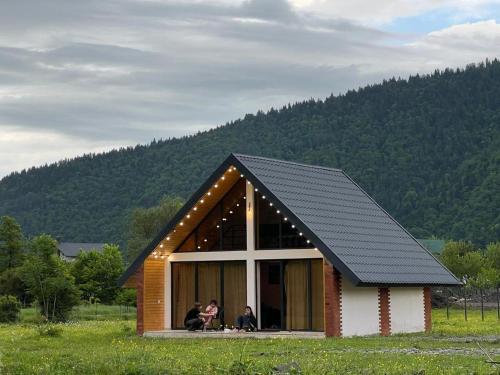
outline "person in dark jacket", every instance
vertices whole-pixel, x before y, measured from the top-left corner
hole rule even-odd
[[[189,331],[194,331],[198,329],[202,329],[204,325],[204,321],[200,316],[201,312],[201,308],[202,306],[200,302],[195,302],[194,307],[188,311],[186,315],[184,320],[184,324],[186,328]]]
[[[256,331],[257,329],[257,321],[250,306],[246,306],[244,314],[239,316],[236,320],[235,327],[238,331],[242,330],[249,331]]]

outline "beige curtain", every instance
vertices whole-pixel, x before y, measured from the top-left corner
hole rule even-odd
[[[173,294],[173,324],[174,328],[182,328],[184,325],[184,319],[188,310],[192,308],[195,301],[195,265],[192,263],[173,263],[172,268]]]
[[[224,262],[224,314],[225,324],[231,327],[233,326],[236,318],[243,313],[246,303],[246,266],[245,262]]]
[[[323,259],[313,259],[311,262],[311,273],[312,315],[312,330],[319,331],[324,331],[324,300],[323,277]]]
[[[220,305],[221,294],[220,285],[221,280],[220,267],[220,263],[216,262],[198,262],[198,300],[202,305],[203,311],[212,299],[216,299]]]
[[[286,328],[294,330],[308,329],[308,302],[309,298],[308,293],[308,271],[307,262],[302,260],[295,260],[291,261],[288,261],[285,267],[285,282],[286,304]]]

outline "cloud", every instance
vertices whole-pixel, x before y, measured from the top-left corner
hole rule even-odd
[[[165,138],[187,134],[219,125],[249,113],[312,97],[320,98],[390,77],[426,72],[442,67],[461,65],[498,55],[498,26],[495,21],[469,21],[422,35],[389,32],[380,25],[393,19],[398,14],[408,16],[450,5],[450,1],[426,0],[415,2],[399,0],[361,3],[357,0],[331,2],[311,0],[174,1],[166,0],[115,0],[78,2],[57,0],[41,3],[36,0],[18,0],[14,2],[0,2],[0,152],[0,176],[11,171],[89,151],[147,142],[153,138]],[[456,10],[463,13],[466,5],[478,11],[488,2],[458,2]],[[69,147],[53,147],[58,141]],[[29,143],[30,133],[37,143]],[[14,154],[6,154],[5,146]]]

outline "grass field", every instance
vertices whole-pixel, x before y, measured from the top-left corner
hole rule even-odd
[[[429,335],[418,334],[395,336],[387,338],[375,337],[316,340],[306,339],[178,339],[174,340],[139,338],[134,335],[134,320],[124,320],[115,306],[106,309],[109,320],[82,320],[76,323],[63,324],[60,336],[52,337],[40,334],[35,324],[27,323],[0,326],[0,374],[207,374],[218,373],[241,374],[278,374],[295,373],[314,374],[499,374],[499,369],[486,362],[486,357],[477,346],[477,342],[496,359],[500,361],[500,324],[497,320],[496,311],[488,311],[485,322],[481,322],[479,312],[475,311],[469,315],[469,321],[465,322],[460,311],[452,311],[451,318],[448,322],[444,310],[433,310],[433,333]],[[78,312],[80,319],[90,319],[95,318],[86,307]],[[24,317],[30,316],[26,310]]]

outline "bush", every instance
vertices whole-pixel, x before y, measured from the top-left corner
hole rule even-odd
[[[0,296],[0,322],[5,323],[12,323],[18,321],[20,315],[21,305],[15,296],[8,295],[6,296]]]
[[[57,337],[61,336],[63,331],[62,327],[58,326],[54,324],[40,324],[37,328],[37,330],[40,336],[45,337]]]

